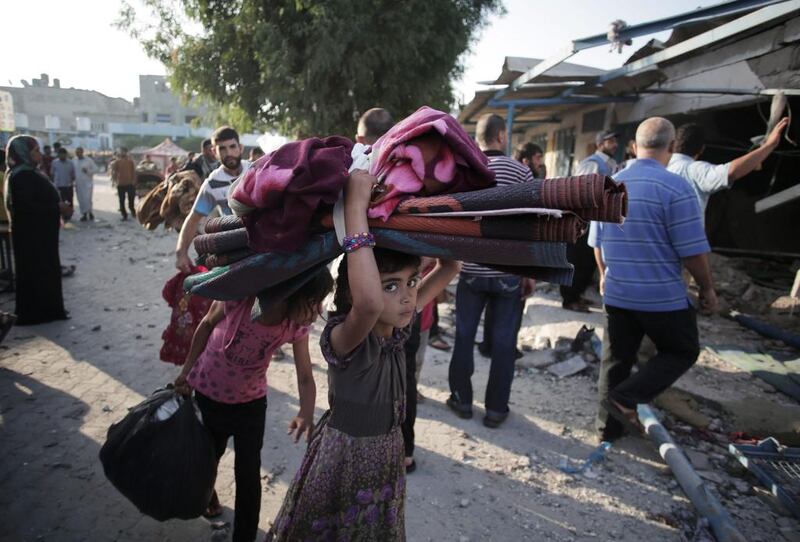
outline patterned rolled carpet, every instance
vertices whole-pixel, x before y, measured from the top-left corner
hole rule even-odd
[[[571,266],[567,261],[564,243],[489,239],[418,232],[408,232],[376,228],[373,232],[378,246],[417,255],[457,260],[477,261],[484,264],[523,268],[535,278],[560,283],[571,279]],[[299,250],[289,253],[270,252],[254,254],[232,264],[215,268],[208,272],[187,277],[183,287],[196,294],[215,299],[226,300],[237,299],[258,292],[287,280],[321,263],[327,263],[342,252],[333,231],[315,235]],[[538,273],[542,269],[558,269],[559,273]],[[551,280],[553,275],[558,275],[558,280]]]

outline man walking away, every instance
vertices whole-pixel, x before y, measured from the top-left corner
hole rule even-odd
[[[68,154],[66,148],[63,147],[58,149],[57,159],[51,162],[50,177],[58,190],[62,201],[72,206],[74,201],[74,184],[76,177],[75,168],[72,162],[68,160]],[[70,219],[65,217],[65,222]]]
[[[543,151],[538,145],[529,142],[518,145],[514,153],[514,159],[519,162],[530,168],[534,178],[545,178],[546,171],[543,159]],[[484,316],[484,332],[482,342],[478,344],[478,351],[484,357],[491,357],[491,336],[489,331],[493,326],[493,315],[491,307],[487,306]],[[523,357],[523,352],[516,348],[515,358],[519,359]],[[522,313],[517,326],[517,333],[518,335],[522,319]],[[521,314],[524,310],[524,302],[520,307]]]
[[[92,203],[93,195],[93,176],[98,170],[97,166],[92,159],[84,155],[84,150],[81,146],[75,149],[76,156],[73,160],[76,178],[75,182],[81,215],[80,221],[94,220]]]
[[[231,215],[232,211],[228,205],[228,192],[231,185],[243,172],[249,168],[250,163],[242,159],[243,146],[239,143],[239,136],[235,129],[228,126],[222,126],[216,130],[212,136],[214,150],[221,161],[221,165],[212,171],[204,180],[191,211],[187,216],[180,231],[176,248],[176,268],[189,274],[193,263],[188,254],[192,241],[196,237],[201,220],[209,215],[215,208],[219,209],[221,215]],[[204,155],[197,159],[202,160]]]
[[[788,124],[788,118],[784,118],[776,125],[760,147],[728,163],[716,165],[699,160],[705,149],[705,135],[702,127],[696,124],[687,124],[680,127],[677,132],[675,153],[673,154],[667,167],[669,171],[682,177],[692,185],[700,202],[701,210],[704,214],[709,199],[712,194],[730,187],[732,183],[759,168],[764,160],[777,148],[782,135]]]
[[[135,219],[136,215],[134,206],[135,194],[136,174],[134,161],[128,155],[128,150],[124,147],[120,148],[118,158],[111,163],[111,173],[112,183],[116,185],[119,199],[119,208],[121,215],[121,220],[125,221],[128,217],[125,207],[125,201],[127,197],[129,212]]]
[[[532,281],[492,270],[474,263],[464,263],[458,284],[456,296],[456,338],[449,369],[449,383],[451,394],[446,403],[460,418],[471,418],[473,397],[471,378],[474,371],[474,343],[478,325],[485,306],[489,306],[493,315],[491,328],[484,331],[490,334],[492,342],[490,371],[485,400],[486,414],[482,423],[488,427],[497,428],[506,420],[509,412],[508,404],[514,372],[517,332],[523,298],[532,287]],[[476,139],[479,146],[489,159],[489,166],[496,174],[497,185],[507,185],[534,180],[531,171],[527,166],[503,155],[506,144],[506,125],[502,117],[492,114],[486,114],[480,118],[476,128]]]
[[[700,302],[702,310],[713,311],[717,303],[707,256],[710,249],[704,231],[700,207],[693,189],[684,179],[666,170],[674,147],[675,133],[673,125],[666,119],[655,117],[642,122],[636,132],[636,160],[614,177],[627,185],[630,211],[624,226],[591,222],[589,243],[594,249],[607,317],[607,335],[612,355],[602,360],[598,388],[601,402],[597,425],[602,440],[612,440],[622,435],[625,429],[642,430],[635,412],[637,405],[648,403],[669,387],[694,364],[700,352],[695,310],[689,302],[681,271],[684,266],[700,286]],[[638,372],[631,374],[644,335],[652,339],[657,352]]]
[[[590,301],[584,298],[583,294],[593,280],[595,268],[593,253],[584,236],[579,238],[574,244],[567,243],[567,259],[574,267],[574,272],[572,284],[568,286],[561,286],[560,291],[562,298],[562,307],[568,310],[580,312],[589,312]],[[616,153],[618,145],[618,135],[614,132],[607,131],[596,134],[596,152],[579,163],[574,174],[578,175],[597,174],[611,176],[617,169],[617,165],[612,156]]]

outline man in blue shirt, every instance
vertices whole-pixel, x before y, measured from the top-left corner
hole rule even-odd
[[[624,428],[641,429],[636,413],[636,405],[649,402],[670,386],[693,365],[700,353],[695,311],[689,301],[681,270],[685,266],[699,286],[701,308],[710,312],[716,308],[717,301],[707,256],[710,249],[704,230],[702,215],[694,189],[681,177],[665,170],[675,145],[675,128],[667,119],[653,117],[641,123],[636,132],[636,160],[614,177],[627,185],[630,210],[623,226],[592,222],[589,237],[600,272],[600,283],[607,315],[607,337],[612,355],[602,361],[598,386],[601,402],[598,425],[602,440],[612,440],[622,435]],[[642,339],[646,334],[655,344],[657,352],[638,372],[631,374]]]

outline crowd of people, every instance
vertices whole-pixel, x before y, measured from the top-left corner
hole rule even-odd
[[[310,444],[268,534],[267,540],[333,539],[338,535],[367,540],[404,540],[405,477],[414,471],[414,427],[419,394],[417,387],[427,345],[450,350],[436,331],[436,305],[451,280],[458,276],[455,299],[455,337],[448,373],[450,395],[445,403],[456,417],[471,418],[475,401],[472,383],[476,334],[482,318],[485,326],[478,351],[491,359],[482,424],[496,430],[509,418],[518,336],[527,297],[534,293],[535,282],[473,263],[426,259],[376,247],[366,217],[377,178],[359,169],[351,173],[344,189],[345,237],[336,279],[324,268],[310,276],[286,298],[251,320],[256,297],[214,303],[195,330],[187,358],[175,380],[176,389],[195,398],[220,458],[233,437],[236,490],[233,541],[256,539],[261,503],[260,467],[268,394],[265,376],[271,361],[282,345],[291,345],[297,375],[300,409],[287,428],[295,441],[304,437]],[[707,197],[757,168],[778,144],[788,122],[782,119],[759,148],[725,165],[702,163],[703,133],[695,124],[676,129],[667,119],[653,117],[639,124],[628,158],[621,166],[615,162],[620,136],[611,130],[596,134],[596,152],[577,165],[575,175],[602,174],[627,185],[628,214],[623,227],[592,221],[588,235],[566,249],[576,271],[573,285],[561,289],[564,309],[587,312],[592,304],[583,297],[597,271],[607,323],[605,353],[601,361],[597,427],[600,440],[615,440],[627,432],[642,432],[635,406],[652,401],[691,367],[700,353],[696,311],[713,311],[717,305],[703,215]],[[98,169],[79,147],[71,161],[64,147],[40,150],[36,138],[16,135],[7,145],[7,196],[18,279],[16,293],[18,325],[27,325],[68,318],[62,299],[58,239],[61,220],[68,220],[75,187],[83,220],[93,220],[92,176]],[[205,179],[176,241],[175,265],[183,274],[197,272],[189,249],[209,214],[233,215],[228,196],[236,182],[264,154],[254,150],[245,160],[237,131],[224,125],[202,144],[200,155],[182,165]],[[500,187],[546,177],[543,149],[532,143],[521,143],[509,157],[505,119],[490,113],[479,120],[474,137]],[[328,365],[329,410],[315,422],[316,387],[311,367],[309,330],[322,312],[323,299],[332,292],[334,308],[327,317],[318,348]],[[134,214],[136,166],[123,148],[108,169],[117,188],[122,219]],[[358,122],[355,141],[370,146],[394,125],[391,114],[376,107],[364,113]],[[632,371],[644,336],[653,342],[657,353],[636,372]],[[684,269],[699,286],[699,308],[693,305],[687,293]],[[223,512],[215,492],[205,513],[212,518]],[[172,160],[168,172],[178,172],[180,165]]]

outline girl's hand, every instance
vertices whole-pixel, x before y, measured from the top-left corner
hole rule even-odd
[[[174,383],[175,390],[179,393],[186,396],[190,395],[192,393],[192,389],[187,380],[187,374],[181,371]]]
[[[305,417],[299,415],[293,418],[289,424],[287,434],[292,435],[295,443],[299,441],[301,437],[305,434],[307,443],[309,441],[314,427],[313,421],[313,417]]]
[[[345,194],[347,202],[368,204],[372,194],[373,187],[378,181],[376,177],[363,170],[354,170],[350,175],[346,184]]]

